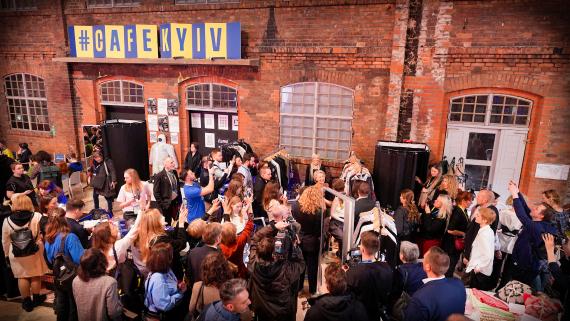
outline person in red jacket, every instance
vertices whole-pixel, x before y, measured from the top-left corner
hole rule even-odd
[[[238,267],[238,278],[247,278],[248,274],[248,270],[244,264],[243,257],[244,250],[247,243],[253,232],[254,227],[253,220],[253,213],[251,210],[251,198],[247,198],[243,201],[247,204],[243,208],[247,214],[247,221],[243,229],[238,236],[236,225],[230,221],[223,224],[222,227],[222,239],[220,244],[220,248],[226,259]],[[242,204],[237,204],[231,207],[241,211],[243,210],[237,207]]]

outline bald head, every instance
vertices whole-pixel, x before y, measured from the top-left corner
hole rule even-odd
[[[481,190],[478,192],[476,200],[478,205],[484,205],[493,204],[495,200],[495,197],[493,192],[489,190],[485,189]]]

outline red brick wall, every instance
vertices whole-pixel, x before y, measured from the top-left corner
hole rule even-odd
[[[414,89],[419,97],[414,114],[412,139],[429,143],[433,151],[433,159],[439,159],[443,152],[450,97],[461,94],[477,92],[514,94],[532,99],[534,104],[520,183],[521,189],[536,201],[544,189],[555,188],[565,196],[568,192],[567,181],[539,179],[534,177],[537,163],[568,164],[570,159],[570,146],[567,141],[570,131],[567,122],[570,116],[568,105],[570,101],[570,60],[567,31],[570,27],[567,17],[569,8],[560,1],[464,1],[450,2],[424,1],[424,19],[423,47],[420,54],[423,75],[406,79],[406,86]],[[554,54],[554,47],[563,47],[563,54]]]
[[[58,152],[67,152],[70,144],[76,149],[77,135],[75,130],[68,74],[66,65],[52,62],[51,59],[56,56],[61,56],[65,54],[66,46],[63,31],[64,27],[59,2],[38,1],[39,10],[27,12],[0,12],[0,23],[2,27],[0,34],[0,76],[2,80],[0,94],[0,136],[7,140],[9,146],[13,151],[17,150],[18,143],[27,142],[33,152],[43,149],[51,153]],[[11,128],[4,88],[4,77],[14,73],[28,73],[44,78],[48,103],[48,115],[50,123],[55,126],[56,135],[52,138],[49,132],[37,132],[25,130],[16,130]]]

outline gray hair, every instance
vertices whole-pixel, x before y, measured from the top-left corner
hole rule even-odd
[[[400,247],[400,254],[402,257],[404,262],[407,263],[415,263],[419,257],[419,248],[417,244],[409,242],[410,241],[402,241]]]
[[[220,298],[224,304],[226,304],[233,300],[237,296],[243,291],[247,291],[247,282],[243,279],[238,278],[234,278],[229,280],[222,284],[219,290]]]
[[[270,219],[275,220],[279,217],[280,218],[285,218],[289,216],[290,214],[290,208],[286,206],[281,204],[276,206],[270,211],[271,216]]]

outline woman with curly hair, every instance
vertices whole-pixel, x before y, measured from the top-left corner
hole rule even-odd
[[[202,263],[202,281],[198,281],[193,284],[191,297],[189,307],[189,315],[197,315],[202,312],[203,308],[207,305],[215,301],[220,300],[219,289],[224,282],[233,278],[234,276],[232,271],[228,262],[220,252],[216,252],[207,255]]]
[[[459,190],[460,192],[459,184],[455,175],[447,174],[442,176],[441,182],[439,186],[436,190],[434,194],[433,200],[435,201],[439,195],[448,195],[452,201],[455,206],[455,200],[457,197]],[[433,206],[433,202],[430,202],[431,206]]]
[[[318,261],[320,245],[321,229],[322,216],[326,208],[323,190],[317,186],[312,186],[305,189],[301,195],[298,201],[292,204],[292,213],[294,217],[301,226],[300,239],[301,241],[300,246],[306,263],[309,282],[309,293],[314,294],[317,289],[317,281]],[[300,281],[301,283],[300,288],[303,288],[304,274],[303,274]]]

